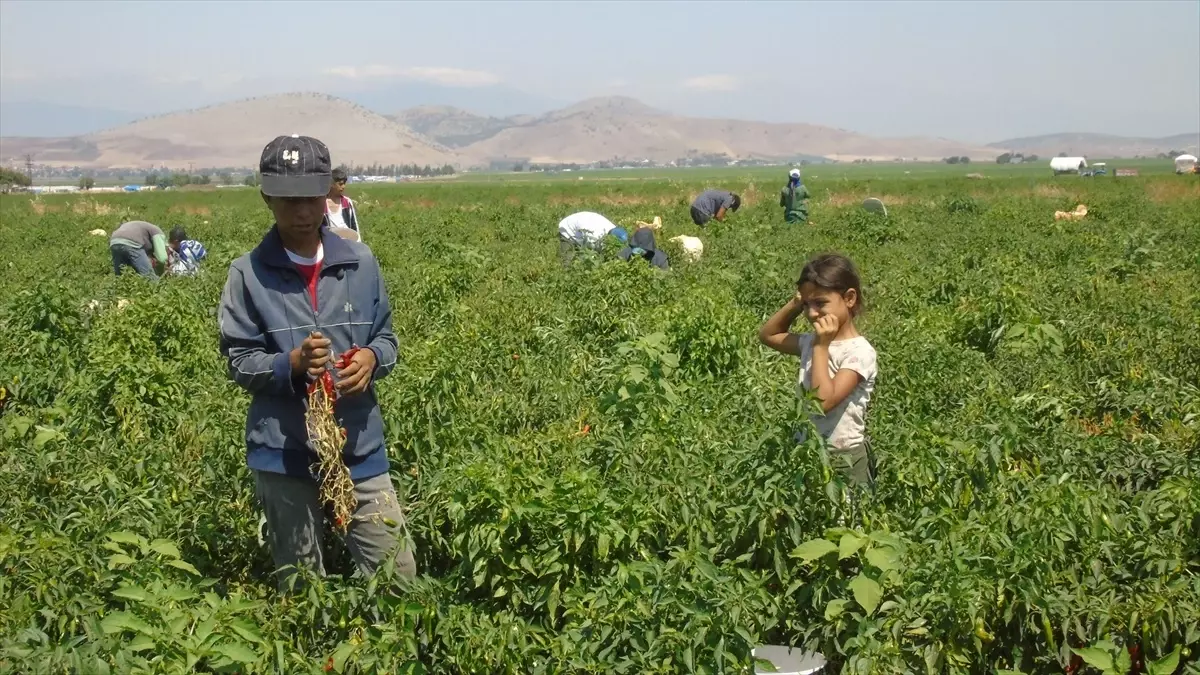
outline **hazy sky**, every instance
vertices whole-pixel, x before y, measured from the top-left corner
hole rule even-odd
[[[0,96],[6,101],[38,101],[156,113],[280,91],[370,92],[420,82],[436,97],[439,85],[475,89],[480,113],[507,113],[499,99],[515,90],[529,94],[529,105],[567,103],[591,96],[623,94],[681,114],[817,123],[878,135],[929,135],[976,142],[1063,131],[1159,136],[1200,130],[1200,4],[1197,0],[1117,2],[771,2],[476,2],[403,3],[299,0],[245,2],[2,0],[0,4]]]

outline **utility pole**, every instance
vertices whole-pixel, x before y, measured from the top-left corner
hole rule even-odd
[[[31,185],[33,181],[33,158],[31,154],[28,154],[25,156],[26,174],[30,181]]]

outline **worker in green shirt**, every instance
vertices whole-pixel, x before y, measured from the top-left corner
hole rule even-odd
[[[132,221],[124,223],[110,235],[110,251],[112,258],[114,273],[119,277],[123,267],[128,266],[142,276],[155,280],[159,278],[152,267],[151,256],[165,272],[168,260],[167,251],[167,237],[159,227],[144,221]]]
[[[789,223],[799,223],[808,221],[808,214],[807,199],[811,196],[801,181],[801,171],[797,168],[792,168],[789,173],[789,180],[788,185],[781,189],[780,205],[784,210],[785,221]]]

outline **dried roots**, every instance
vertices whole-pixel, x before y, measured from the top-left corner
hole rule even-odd
[[[342,452],[346,439],[346,431],[338,425],[334,412],[332,387],[323,386],[319,380],[309,391],[306,415],[306,423],[310,446],[317,455],[319,461],[312,467],[320,482],[319,491],[320,501],[331,509],[335,528],[341,533],[346,533],[357,506],[354,487],[349,470],[343,461]]]

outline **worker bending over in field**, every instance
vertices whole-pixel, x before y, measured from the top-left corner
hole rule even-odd
[[[281,136],[265,146],[260,162],[262,196],[276,221],[255,249],[232,263],[220,304],[220,348],[235,382],[252,394],[246,427],[247,461],[254,474],[276,568],[304,565],[322,574],[322,526],[324,514],[312,468],[316,460],[306,427],[306,390],[311,381],[319,381],[336,359],[345,363],[335,372],[336,422],[346,430],[342,458],[348,470],[357,504],[345,526],[347,545],[360,571],[370,574],[391,556],[402,575],[415,576],[413,550],[404,537],[404,517],[391,481],[381,411],[372,387],[374,380],[390,373],[397,361],[397,339],[393,332],[389,302],[378,262],[366,245],[337,237],[324,225],[326,200],[332,180],[329,150],[319,141],[309,137]],[[289,574],[280,569],[281,586]]]
[[[182,226],[176,226],[171,231],[168,243],[168,257],[170,261],[170,273],[174,275],[191,276],[199,272],[199,262],[206,257],[206,249],[200,242],[188,238],[186,232]]]
[[[160,228],[146,221],[130,221],[122,224],[110,236],[110,252],[112,259],[114,274],[120,276],[123,267],[128,266],[142,276],[156,281],[158,276],[153,268],[151,258],[165,271],[167,267],[168,260],[166,236]]]
[[[801,181],[801,172],[799,168],[792,168],[789,173],[789,183],[781,190],[780,205],[784,210],[785,223],[801,223],[808,221],[808,213],[807,200],[810,196],[808,190]]]
[[[559,248],[564,264],[569,263],[578,249],[582,248],[600,251],[604,241],[607,237],[612,237],[623,244],[629,240],[625,230],[619,227],[600,214],[592,212],[577,212],[562,219],[558,224]]]
[[[859,274],[849,258],[836,254],[824,254],[811,259],[802,270],[794,297],[765,323],[759,331],[759,340],[770,349],[800,357],[797,393],[803,398],[805,391],[813,391],[820,400],[823,414],[812,416],[813,424],[826,442],[831,463],[855,486],[867,486],[874,482],[874,469],[865,432],[865,417],[878,373],[875,348],[856,329],[854,319],[864,306]],[[789,328],[802,314],[812,326],[812,332],[792,333]],[[798,434],[797,440],[803,442],[805,436]]]
[[[726,191],[713,189],[708,189],[698,195],[692,203],[690,209],[692,219],[695,224],[704,227],[712,218],[723,222],[729,211],[736,211],[740,208],[741,200],[740,195]]]
[[[332,183],[326,199],[326,222],[331,229],[353,231],[354,235],[348,236],[347,232],[342,231],[336,232],[343,238],[362,242],[362,237],[354,203],[351,199],[344,194],[348,177],[345,171],[341,169],[333,169],[332,174]]]
[[[629,261],[636,258],[640,258],[645,260],[655,267],[664,270],[669,268],[668,258],[666,254],[657,248],[652,228],[643,227],[636,230],[630,240],[629,244],[617,254],[622,260]]]

